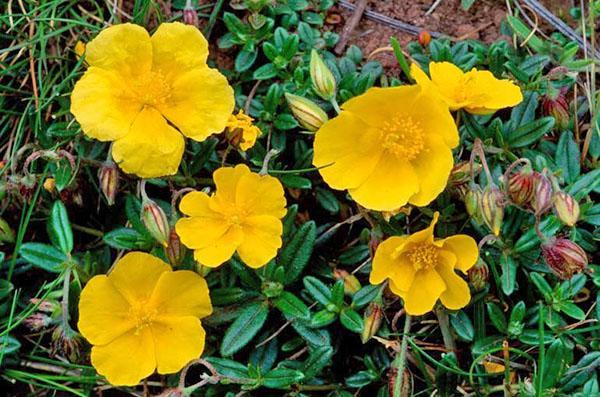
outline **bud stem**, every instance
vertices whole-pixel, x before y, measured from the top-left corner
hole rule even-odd
[[[486,160],[484,147],[482,142],[478,137],[474,142],[470,160],[471,166],[471,176],[472,182],[474,179],[474,160],[477,155],[481,161],[488,180],[488,185],[494,185],[493,179]]]
[[[397,370],[395,380],[394,382],[393,397],[401,397],[401,392],[403,387],[402,383],[405,376],[403,376],[406,363],[407,350],[408,344],[408,334],[410,330],[411,323],[412,317],[406,312],[404,325],[403,334],[400,351],[396,355],[393,365]]]
[[[265,156],[263,162],[262,167],[259,173],[261,175],[265,175],[268,173],[268,169],[269,163],[273,156],[274,156],[279,153],[277,149],[270,149]]]
[[[339,114],[341,113],[341,109],[335,97],[335,96],[331,98],[330,102],[337,114]]]

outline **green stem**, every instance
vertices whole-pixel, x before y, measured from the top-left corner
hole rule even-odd
[[[396,375],[394,383],[393,397],[400,397],[402,388],[404,369],[405,369],[408,341],[409,337],[408,334],[410,330],[411,323],[412,317],[407,313],[406,315],[403,332],[403,337],[400,352],[397,353],[393,365],[396,370]]]
[[[71,274],[72,270],[70,266],[66,268],[64,275],[62,291],[62,300],[61,304],[62,314],[62,325],[63,331],[66,335],[70,335],[71,328],[69,324],[69,302],[70,282]]]
[[[450,329],[448,314],[443,306],[438,306],[436,310],[435,310],[438,321],[442,335],[445,347],[450,352],[455,352],[456,348],[453,335]]]
[[[339,114],[341,113],[341,109],[335,97],[333,97],[330,101],[330,102],[337,114]]]

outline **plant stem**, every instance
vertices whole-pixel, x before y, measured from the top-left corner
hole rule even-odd
[[[456,349],[455,345],[454,338],[450,329],[449,319],[446,310],[442,306],[438,306],[436,310],[435,310],[438,321],[442,335],[445,347],[450,352],[454,352]]]
[[[405,369],[408,341],[408,334],[410,330],[411,323],[412,317],[408,314],[406,314],[403,332],[403,337],[400,351],[396,355],[393,365],[396,370],[396,375],[394,383],[393,397],[400,397],[402,388],[404,369]]]
[[[330,102],[337,114],[339,114],[341,113],[341,109],[335,97],[335,95],[330,101]]]
[[[66,268],[64,275],[62,291],[62,300],[61,304],[62,314],[62,325],[63,331],[66,335],[70,335],[71,328],[69,324],[69,302],[70,282],[71,274],[72,270],[70,266]]]

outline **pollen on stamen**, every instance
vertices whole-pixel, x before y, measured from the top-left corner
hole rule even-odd
[[[438,257],[438,249],[431,245],[419,245],[411,250],[408,254],[408,256],[415,270],[428,269],[433,268],[437,265]]]
[[[425,146],[423,130],[419,122],[415,121],[409,116],[397,116],[385,122],[381,129],[381,138],[383,147],[390,153],[400,158],[411,160],[424,150]]]

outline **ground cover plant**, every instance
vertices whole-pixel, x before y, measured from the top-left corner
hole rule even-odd
[[[596,35],[600,2],[583,2],[570,9],[577,39],[538,24],[519,2],[507,1],[498,39],[490,43],[447,36],[432,39],[426,28],[406,46],[392,36],[371,54],[348,41],[352,32],[351,13],[347,30],[338,24],[340,10],[334,0],[146,1],[85,1],[12,1],[2,5],[0,43],[0,374],[6,395],[314,396],[600,396],[598,372],[600,365],[600,270],[597,253],[600,218],[599,120]],[[377,62],[377,54],[392,54],[392,66]],[[478,2],[462,1],[464,10]]]

